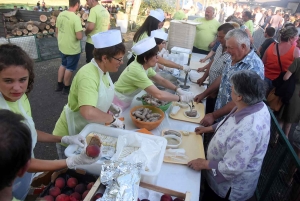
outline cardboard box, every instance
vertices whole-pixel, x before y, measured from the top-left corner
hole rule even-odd
[[[141,187],[158,192],[165,194],[169,194],[169,195],[177,197],[185,200],[186,201],[191,201],[191,193],[189,192],[183,193],[176,191],[175,191],[165,188],[146,183],[140,182],[140,187]],[[90,190],[88,194],[85,198],[84,201],[90,201],[93,197],[94,195],[98,190],[101,184],[100,178],[98,178],[91,190]]]

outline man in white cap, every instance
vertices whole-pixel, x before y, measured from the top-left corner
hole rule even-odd
[[[112,104],[114,93],[114,85],[109,74],[111,72],[117,72],[120,66],[123,62],[123,57],[125,53],[125,47],[122,41],[121,31],[117,30],[110,30],[105,32],[101,32],[92,36],[91,38],[95,47],[94,53],[94,57],[91,62],[82,67],[75,76],[71,87],[67,105],[64,108],[54,128],[53,135],[60,136],[79,134],[83,128],[89,123],[94,122],[92,123],[107,124],[119,128],[123,128],[123,122],[116,118],[122,111],[116,106]],[[60,158],[65,158],[64,154],[65,144],[57,144],[57,151]],[[109,110],[113,113],[108,113]]]
[[[86,2],[91,9],[90,10],[89,16],[87,20],[88,21],[85,33],[87,37],[85,49],[86,53],[86,61],[87,63],[91,61],[93,57],[93,53],[94,47],[91,37],[93,35],[100,32],[106,31],[109,29],[110,25],[110,15],[108,11],[100,4],[99,4],[98,0],[87,0]]]
[[[196,22],[200,22],[202,24],[197,25],[196,28],[196,33],[193,50],[194,53],[204,54],[208,54],[211,46],[212,48],[213,46],[217,32],[217,30],[220,25],[220,24],[214,17],[215,11],[214,7],[208,6],[205,11],[205,18],[199,18],[195,19]]]
[[[143,90],[154,97],[162,101],[174,101],[189,102],[193,100],[194,94],[189,92],[186,92],[176,86],[156,73],[152,67],[156,65],[157,59],[158,48],[155,41],[154,37],[149,37],[140,41],[133,46],[132,50],[136,58],[127,68],[123,71],[118,80],[115,84],[115,95],[113,103],[124,109],[129,107],[134,97]],[[153,82],[168,89],[176,91],[179,95],[175,95],[168,92],[159,90],[154,84]]]
[[[62,61],[58,71],[58,82],[55,91],[60,92],[61,90],[64,95],[70,94],[69,93],[71,83],[72,73],[76,70],[80,57],[81,50],[80,41],[83,37],[81,21],[79,17],[74,13],[79,10],[80,4],[80,0],[69,0],[69,9],[65,11],[61,12],[57,18],[56,25],[56,33],[58,40],[58,46],[61,56]]]
[[[187,15],[191,8],[189,5],[185,5],[181,8],[183,9],[178,11],[174,14],[173,19],[176,20],[183,20],[187,19],[188,16]]]

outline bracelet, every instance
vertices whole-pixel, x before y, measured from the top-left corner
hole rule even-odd
[[[178,94],[179,100],[176,102],[180,102],[181,100],[180,101],[180,96]]]

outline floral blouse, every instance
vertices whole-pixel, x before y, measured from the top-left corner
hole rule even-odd
[[[237,108],[234,108],[226,118],[213,126],[213,127],[216,132],[208,147],[207,156],[207,160],[210,160],[209,165],[212,170],[206,171],[206,175],[209,186],[213,189],[215,193],[224,198],[231,187],[231,191],[229,199],[232,201],[248,200],[254,194],[260,173],[263,160],[268,146],[270,135],[270,115],[266,105],[262,102],[258,103],[247,107],[238,112],[235,112]]]

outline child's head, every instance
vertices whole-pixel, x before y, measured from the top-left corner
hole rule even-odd
[[[267,27],[264,34],[265,37],[273,37],[275,33],[275,29],[272,27]]]

